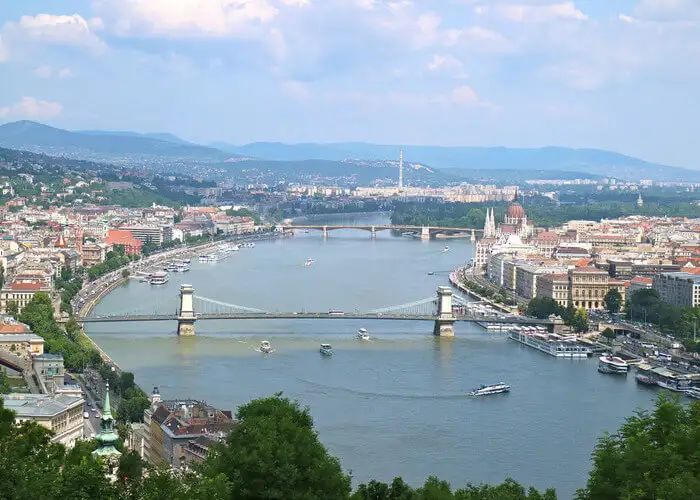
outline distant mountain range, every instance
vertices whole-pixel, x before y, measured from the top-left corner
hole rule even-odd
[[[125,131],[68,131],[29,121],[20,121],[0,125],[0,146],[49,154],[124,164],[136,161],[163,159],[162,165],[186,168],[191,164],[248,161],[247,166],[270,174],[277,170],[286,177],[294,170],[304,178],[333,176],[382,179],[396,167],[400,146],[354,142],[321,144],[315,143],[286,144],[273,142],[257,142],[239,146],[218,142],[206,146],[192,143],[168,133],[140,133]],[[579,178],[612,177],[627,180],[643,179],[700,181],[700,171],[657,164],[606,150],[557,147],[527,148],[479,147],[404,146],[404,158],[415,167],[416,177],[425,182],[452,182],[463,180],[523,181],[529,178]],[[381,170],[360,175],[361,168]],[[227,170],[240,171],[243,165],[229,166]],[[423,172],[416,165],[427,167]],[[183,161],[174,164],[174,159]]]
[[[630,180],[648,179],[659,180],[700,180],[700,171],[662,165],[645,161],[629,156],[605,150],[558,147],[527,148],[479,147],[404,146],[404,158],[440,169],[448,169],[451,174],[460,176],[460,171],[484,172],[503,169],[514,170],[524,173],[528,171],[560,171],[586,174]],[[381,145],[365,143],[337,143],[321,144],[311,143],[289,144],[270,142],[257,142],[240,146],[217,143],[212,145],[229,153],[273,160],[292,160],[311,159],[340,160],[350,158],[375,159],[397,158],[401,145]]]
[[[73,132],[30,121],[19,121],[0,125],[0,146],[48,154],[75,157],[84,157],[89,159],[116,160],[120,158],[139,158],[150,157],[185,158],[201,160],[220,161],[232,155],[217,149],[185,142],[170,134],[140,134],[129,132],[105,132],[93,131]]]

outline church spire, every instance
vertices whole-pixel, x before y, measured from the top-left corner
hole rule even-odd
[[[117,457],[122,454],[116,449],[115,445],[118,441],[119,437],[114,429],[114,421],[111,410],[109,391],[109,384],[107,383],[105,387],[105,396],[102,415],[100,425],[100,431],[96,437],[96,439],[100,444],[98,448],[93,451],[93,456],[100,456],[109,459],[113,457]]]

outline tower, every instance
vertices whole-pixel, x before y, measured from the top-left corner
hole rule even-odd
[[[187,284],[182,284],[180,290],[180,306],[178,315],[177,332],[178,336],[191,336],[195,335],[195,325],[196,317],[194,309],[193,296],[194,290],[192,286]],[[326,232],[324,227],[324,236]]]
[[[400,152],[399,167],[399,174],[398,189],[401,190],[403,189],[403,151],[401,148]]]
[[[484,238],[491,238],[496,236],[496,231],[494,209],[492,208],[487,208],[486,216],[485,221],[483,235]]]
[[[636,202],[637,206],[641,208],[643,205],[643,199],[641,193],[639,191],[637,200]]]
[[[99,443],[99,447],[92,452],[93,457],[101,457],[107,462],[111,476],[116,470],[118,459],[121,454],[114,445],[119,441],[119,437],[114,428],[114,420],[111,411],[109,392],[109,384],[105,384],[105,395],[102,415],[100,423],[100,430],[95,438]]]

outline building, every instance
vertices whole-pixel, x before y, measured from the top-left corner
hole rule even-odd
[[[647,289],[651,289],[653,285],[653,278],[645,276],[636,276],[630,280],[629,291],[630,296],[635,292],[639,290]]]
[[[64,365],[64,360],[62,354],[45,353],[37,355],[33,358],[33,364],[35,373],[41,378],[46,386],[51,392],[64,387],[64,378],[65,374]]]
[[[107,252],[109,245],[102,243],[85,243],[82,247],[82,263],[83,267],[88,268],[101,263],[105,261]]]
[[[120,227],[121,230],[129,231],[133,236],[136,239],[140,241],[144,244],[148,244],[148,243],[159,246],[172,240],[172,225],[142,224],[134,224]]]
[[[700,303],[700,275],[683,272],[674,272],[670,273],[663,273],[653,277],[653,288],[658,292],[661,299],[670,304],[681,307],[697,307]]]
[[[547,274],[538,277],[537,294],[537,298],[550,298],[556,301],[561,307],[569,307],[570,291],[569,277],[568,273],[557,273],[555,274]]]
[[[230,412],[219,410],[203,402],[190,399],[162,401],[155,388],[151,398],[152,404],[144,413],[144,425],[136,428],[130,438],[130,446],[151,464],[181,467],[198,459],[208,448],[200,438],[205,437],[209,441],[223,439],[235,424]]]
[[[110,246],[123,246],[126,254],[129,255],[140,255],[143,244],[141,240],[135,238],[132,232],[124,229],[111,229],[107,231],[105,243]]]
[[[0,312],[7,312],[7,307],[9,303],[13,302],[17,304],[18,312],[21,312],[24,307],[31,301],[35,294],[41,292],[51,294],[52,288],[43,281],[26,279],[16,279],[3,287],[0,291]]]
[[[27,358],[35,356],[40,356],[44,354],[44,339],[34,333],[28,332],[26,333],[0,333],[0,349],[11,353],[19,357]]]
[[[564,273],[567,269],[563,266],[555,266],[550,264],[538,262],[524,262],[517,265],[516,269],[515,286],[516,295],[526,299],[531,299],[537,297],[537,290],[539,281],[542,276],[549,274]]]
[[[608,291],[611,287],[610,278],[606,271],[593,267],[585,267],[568,270],[570,291],[570,299],[575,308],[594,309],[600,309],[604,308],[604,298]],[[624,304],[624,285],[621,293]],[[618,288],[618,282],[612,284]]]
[[[84,401],[82,397],[71,396],[64,394],[25,394],[12,393],[3,396],[5,408],[15,412],[15,423],[20,424],[26,421],[33,421],[53,432],[52,442],[60,443],[69,448],[73,447],[76,441],[83,438],[83,409]]]
[[[102,459],[106,462],[108,469],[108,477],[115,479],[116,473],[121,452],[118,451],[115,446],[120,439],[114,428],[114,420],[111,411],[109,392],[109,384],[106,384],[104,401],[102,409],[102,415],[100,421],[100,430],[95,438],[99,442],[99,446],[92,453],[93,457]]]

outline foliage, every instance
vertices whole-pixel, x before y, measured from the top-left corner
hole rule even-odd
[[[588,331],[588,315],[586,310],[580,307],[574,314],[569,324],[573,330],[577,333],[583,333]]]
[[[616,434],[602,436],[593,452],[593,466],[586,488],[578,491],[577,500],[610,499],[641,499],[662,498],[668,500],[683,500],[697,497],[700,490],[700,402],[696,401],[685,407],[678,399],[660,395],[652,412],[641,411],[629,418]]]
[[[606,310],[612,314],[616,314],[620,311],[622,304],[622,297],[619,291],[615,288],[611,288],[604,297],[604,301]]]
[[[700,326],[700,307],[678,307],[662,301],[657,291],[653,289],[640,289],[631,294],[625,309],[626,318],[638,321],[642,320],[657,325],[661,331],[687,341],[692,339],[696,331]]]
[[[107,253],[105,261],[99,264],[94,265],[87,270],[88,276],[91,281],[94,280],[119,268],[126,265],[132,261],[132,257],[126,255],[122,252],[116,249]]]
[[[19,320],[29,325],[32,331],[44,338],[46,351],[52,353],[59,353],[63,355],[65,367],[70,370],[80,372],[95,359],[94,349],[86,346],[77,341],[79,333],[79,326],[76,331],[77,323],[68,323],[69,332],[64,331],[55,320],[53,314],[53,307],[50,297],[45,293],[41,292],[35,294],[31,301],[26,305],[19,316]]]
[[[254,221],[255,225],[260,225],[261,222],[260,215],[256,212],[246,208],[241,208],[237,210],[231,209],[226,210],[226,215],[233,216],[246,217],[251,217]]]
[[[60,291],[61,303],[61,311],[63,312],[72,313],[71,301],[83,287],[83,280],[80,274],[74,272],[68,268],[63,268],[60,277],[55,280],[55,288]]]
[[[313,428],[313,422],[308,409],[301,410],[298,404],[279,396],[255,400],[239,408],[237,415],[240,422],[229,435],[223,444],[213,450],[204,464],[203,471],[205,476],[215,477],[223,473],[230,483],[232,497],[240,500],[264,498],[277,499],[346,499],[350,491],[350,478],[343,473],[337,459],[329,455]]]
[[[554,299],[547,297],[540,298],[532,298],[527,305],[526,314],[541,319],[545,319],[552,315],[563,316],[565,313],[565,309]]]
[[[5,372],[1,369],[0,370],[0,394],[6,394],[10,392],[11,390],[8,378]]]
[[[616,337],[615,331],[608,327],[606,327],[601,333],[601,335],[605,338],[609,340],[614,340]]]
[[[16,319],[18,319],[17,318],[19,314],[19,307],[17,301],[13,300],[8,300],[7,302],[6,309],[6,313]]]

